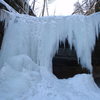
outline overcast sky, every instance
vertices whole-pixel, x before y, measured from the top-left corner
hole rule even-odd
[[[74,4],[75,4],[75,2],[77,2],[77,1],[81,2],[82,0],[48,0],[49,2],[48,2],[49,4],[48,4],[48,11],[49,11],[49,15],[69,15],[73,13],[73,10],[74,10]],[[37,0],[38,2],[37,2],[37,8],[36,9],[38,13],[39,14],[41,13],[41,10],[43,8],[43,2],[44,0]],[[32,0],[29,0],[32,1]],[[39,5],[39,8],[38,8]],[[37,8],[38,8],[38,9]],[[39,16],[39,15],[38,15]]]
[[[50,15],[53,15],[55,12],[55,15],[69,15],[73,13],[74,8],[74,4],[78,1],[82,2],[81,1],[83,0],[56,0],[50,4],[49,5],[49,11]]]

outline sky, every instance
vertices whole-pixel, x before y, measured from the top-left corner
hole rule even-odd
[[[79,0],[56,0],[50,4],[49,5],[49,14],[51,15],[55,14],[56,15],[69,15],[73,13],[74,7],[74,3],[78,1]]]
[[[49,1],[48,4],[48,9],[49,15],[63,15],[61,16],[67,15],[71,15],[73,13],[74,9],[74,5],[77,1],[81,2],[83,0],[47,0]],[[43,1],[45,0],[36,0],[39,2],[36,3],[37,7],[36,9],[36,13],[40,13],[39,14],[41,13],[41,9],[43,6]],[[31,2],[32,0],[29,1]],[[46,13],[45,15],[47,15]],[[39,9],[39,7],[40,7],[40,8]],[[39,16],[39,15],[38,14],[38,16]]]

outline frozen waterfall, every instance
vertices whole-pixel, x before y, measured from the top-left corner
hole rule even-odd
[[[1,67],[5,61],[6,63],[7,59],[8,59],[14,56],[22,55],[26,55],[30,57],[35,63],[46,68],[48,71],[48,69],[51,70],[52,62],[52,58],[58,49],[59,47],[59,42],[62,41],[64,42],[66,38],[67,39],[71,49],[73,45],[74,46],[77,54],[77,57],[80,64],[81,62],[82,67],[85,67],[91,71],[92,71],[91,58],[91,54],[94,48],[96,37],[98,37],[98,34],[100,30],[100,13],[97,13],[89,16],[75,15],[71,16],[67,16],[59,17],[61,16],[55,17],[44,17],[39,18],[31,17],[23,15],[16,14],[1,11],[2,15],[0,16],[0,20],[5,20],[5,34],[1,51],[0,62]],[[7,15],[7,19],[6,17]]]

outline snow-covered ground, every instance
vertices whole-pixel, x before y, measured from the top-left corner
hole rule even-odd
[[[82,66],[87,68],[88,69],[92,72],[91,56],[91,51],[92,53],[95,43],[96,37],[98,37],[98,33],[100,32],[100,13],[98,13],[88,16],[84,16],[80,15],[51,17],[42,17],[38,18],[17,14],[1,11],[0,19],[1,21],[5,20],[5,33],[0,54],[0,100],[100,100],[100,90],[95,83],[93,79],[92,74],[80,74],[68,79],[63,79],[61,80],[56,78],[52,73],[52,58],[58,49],[59,47],[59,42],[62,41],[64,42],[67,38],[71,49],[73,44],[73,47],[74,45],[76,51],[79,62]]]

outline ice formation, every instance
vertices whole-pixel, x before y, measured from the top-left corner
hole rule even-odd
[[[88,68],[92,73],[91,54],[92,52],[95,44],[96,38],[99,34],[100,30],[100,13],[97,13],[89,16],[75,15],[71,16],[67,16],[43,17],[38,18],[27,16],[29,15],[23,15],[11,13],[3,11],[0,11],[0,21],[4,21],[5,19],[5,30],[4,37],[1,50],[0,53],[0,96],[2,100],[34,100],[39,100],[43,96],[42,100],[61,100],[63,97],[63,100],[99,100],[100,96],[99,95],[100,91],[95,84],[91,75],[82,75],[76,76],[72,79],[66,80],[59,80],[54,77],[52,73],[52,59],[59,47],[59,42],[63,41],[63,42],[67,39],[70,46],[70,48],[75,47],[76,52],[79,63],[84,67]],[[81,84],[82,85],[78,88],[77,84]],[[71,90],[70,91],[72,85],[73,89]],[[86,83],[81,83],[84,81]],[[74,93],[77,93],[73,96],[73,95]],[[80,98],[83,97],[85,98]]]
[[[6,23],[5,34],[3,43],[1,51],[1,55],[0,60],[1,65],[5,62],[6,62],[7,59],[17,55],[24,54],[28,56],[36,63],[41,66],[45,67],[50,71],[52,64],[52,58],[59,47],[59,42],[62,41],[64,42],[66,38],[68,40],[70,47],[74,46],[76,51],[78,60],[81,64],[84,68],[85,67],[91,71],[92,71],[91,58],[91,53],[93,50],[95,44],[96,38],[98,35],[100,27],[100,21],[99,16],[100,18],[100,13],[98,13],[88,16],[77,15],[61,17],[51,17],[37,18],[21,15],[23,16],[12,14],[2,14],[1,19],[5,17],[9,15],[8,21],[4,22]]]

